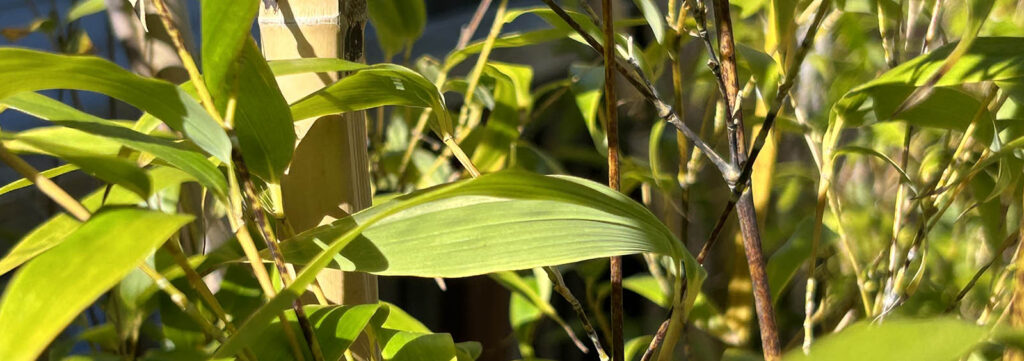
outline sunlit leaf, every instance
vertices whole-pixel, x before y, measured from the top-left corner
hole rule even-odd
[[[160,80],[141,77],[121,68],[109,61],[89,56],[68,56],[14,48],[1,48],[0,53],[0,100],[22,92],[50,89],[71,89],[97,92],[119,99],[154,115],[173,129],[180,131],[202,149],[224,162],[230,162],[230,142],[226,134],[201,105],[176,86]]]
[[[175,231],[189,221],[191,217],[133,208],[115,208],[97,213],[59,245],[36,257],[22,266],[9,283],[0,302],[0,356],[6,360],[34,360],[73,318],[136,266]],[[55,307],[52,300],[60,300],[60,307]]]

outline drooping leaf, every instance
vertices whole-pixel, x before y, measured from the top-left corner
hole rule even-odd
[[[809,360],[823,361],[868,360],[891,361],[922,360],[938,361],[947,360],[956,360],[989,336],[985,328],[962,321],[948,318],[888,320],[880,324],[874,324],[870,321],[863,321],[838,333],[826,336],[813,344],[808,355],[798,348],[785,355],[784,361]]]
[[[296,236],[282,243],[282,249],[288,262],[305,265],[292,283],[246,320],[236,335],[227,341],[214,356],[223,357],[233,355],[247,345],[246,338],[262,329],[285,307],[298,297],[313,280],[318,272],[333,262],[335,266],[386,275],[413,275],[427,277],[458,277],[568,263],[580,260],[643,252],[651,252],[669,255],[686,263],[686,279],[697,284],[704,278],[703,270],[664,226],[646,209],[624,195],[592,182],[570,177],[548,177],[517,171],[502,171],[463,182],[447,184],[406,195]],[[424,224],[435,228],[423,229]]]
[[[306,264],[327,245],[345,236],[355,227],[366,226],[366,230],[337,257],[335,267],[383,275],[408,275],[424,277],[460,277],[570,263],[582,260],[642,252],[653,252],[681,259],[687,254],[667,229],[647,210],[624,195],[592,182],[572,177],[548,177],[517,171],[504,171],[483,176],[471,181],[448,184],[413,193],[296,236],[281,245],[286,259],[297,264]]]
[[[98,13],[104,11],[106,8],[106,4],[104,0],[84,0],[74,4],[68,11],[65,16],[64,23],[71,23],[83,17]]]
[[[1009,85],[1019,84],[1024,77],[1024,54],[1015,50],[1024,47],[1024,38],[1004,37],[979,37],[935,84],[929,96],[912,107],[896,115],[898,120],[908,121],[913,125],[963,130],[971,121],[981,105],[979,99],[955,87],[960,85],[990,81],[1005,89],[1020,89]],[[871,119],[888,120],[908,96],[918,87],[927,84],[930,76],[938,72],[957,44],[949,44],[897,66],[873,80],[846,93],[836,104],[832,111],[843,119],[846,126],[858,126]],[[992,137],[992,129],[988,125],[992,116],[985,110],[986,118],[978,123],[979,127],[975,136],[986,141]]]
[[[170,141],[142,134],[127,128],[96,123],[91,123],[75,121],[54,121],[54,123],[106,139],[115,141],[125,146],[144,152],[149,153],[173,166],[193,175],[198,182],[219,195],[225,195],[227,191],[227,182],[211,161],[199,153],[184,148]]]
[[[15,48],[2,48],[0,52],[0,100],[21,92],[51,89],[71,89],[98,92],[124,101],[157,117],[173,129],[180,131],[202,149],[224,162],[230,162],[230,142],[226,134],[201,105],[179,88],[164,81],[141,77],[121,68],[109,61],[89,56],[68,56]]]
[[[420,333],[387,329],[382,328],[374,331],[376,337],[381,346],[381,352],[385,361],[450,361],[456,358],[456,351],[454,342],[449,334],[443,333]]]
[[[443,136],[452,134],[453,130],[452,122],[445,107],[443,98],[437,88],[421,75],[407,68],[391,64],[379,64],[367,68],[350,75],[293,103],[291,107],[293,119],[300,120],[324,115],[361,110],[387,105],[396,105],[418,107],[431,107],[434,111],[432,127]]]
[[[378,41],[385,55],[389,59],[406,47],[411,47],[413,42],[421,36],[426,25],[427,16],[424,0],[376,0],[367,3],[367,11],[371,23],[376,31]]]
[[[19,241],[0,261],[0,276],[60,243],[79,227],[81,223],[66,213],[59,213],[33,230]],[[136,194],[119,186],[113,186],[103,203],[105,189],[98,190],[83,198],[81,202],[88,210],[95,211],[105,204],[109,206],[126,205],[135,205],[145,201]],[[171,186],[177,186],[184,182],[194,180],[190,176],[177,169],[168,167],[158,167],[149,171],[153,191],[163,190]]]
[[[20,268],[7,287],[0,305],[0,356],[6,360],[34,360],[74,317],[136,266],[175,231],[189,221],[191,217],[133,208],[115,208],[97,213],[59,245],[36,257]],[[53,300],[60,300],[60,306],[53,305]]]
[[[664,36],[665,18],[658,7],[657,3],[651,0],[633,0],[634,4],[639,8],[647,24],[651,29],[656,41],[660,44],[664,44]]]
[[[91,175],[107,183],[120,185],[144,197],[148,197],[150,193],[150,180],[145,171],[132,161],[112,155],[99,154],[67,146],[59,140],[55,142],[41,142],[36,139],[27,138],[21,140],[25,143],[62,159]]]
[[[70,120],[90,122],[108,122],[108,120],[89,114],[49,97],[33,92],[25,92],[16,94],[0,100],[0,103],[11,108],[40,119],[49,120]]]

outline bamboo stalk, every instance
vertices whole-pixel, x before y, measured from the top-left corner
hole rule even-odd
[[[366,208],[371,204],[366,124],[364,111],[315,118],[296,122],[296,131],[299,139],[291,166],[283,178],[281,185],[284,213],[288,223],[294,230],[300,232]],[[290,59],[308,57],[343,58],[350,61],[363,62],[363,31],[366,20],[366,0],[280,0],[273,5],[263,7],[259,15],[259,23],[264,55],[267,59]],[[341,304],[373,303],[377,301],[376,277],[363,273],[345,273],[335,270],[324,270],[317,278],[328,300]],[[294,101],[339,79],[343,75],[336,73],[319,73],[287,76],[276,79],[287,101]]]

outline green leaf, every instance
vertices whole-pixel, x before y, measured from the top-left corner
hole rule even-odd
[[[374,332],[382,348],[381,352],[385,361],[450,361],[456,358],[456,351],[454,342],[449,334],[443,333],[421,333],[383,329],[379,329]]]
[[[633,0],[634,4],[639,8],[647,24],[651,29],[657,42],[663,44],[664,35],[665,19],[655,2],[651,0]]]
[[[607,140],[604,131],[598,126],[597,117],[598,108],[601,102],[604,84],[604,74],[603,67],[580,65],[572,65],[569,70],[572,77],[571,89],[575,97],[575,101],[582,115],[591,138],[598,152],[603,155],[607,154]]]
[[[76,166],[84,172],[108,183],[120,185],[143,197],[148,197],[150,193],[150,180],[146,173],[133,161],[113,155],[98,154],[66,146],[60,142],[44,143],[25,138],[24,142],[66,161]]]
[[[111,121],[81,111],[59,101],[43,95],[33,92],[25,92],[12,95],[4,99],[0,100],[0,104],[2,104],[26,114],[45,120],[70,120],[105,123]]]
[[[533,70],[529,66],[492,62],[488,62],[484,70],[485,75],[495,80],[494,96],[496,101],[495,106],[482,130],[483,134],[472,155],[472,161],[482,173],[493,172],[504,168],[507,159],[513,142],[520,137],[519,130],[521,115],[526,113],[532,101],[529,90],[533,75]]]
[[[407,68],[391,64],[378,64],[350,75],[293,103],[291,107],[293,119],[298,120],[389,105],[397,105],[417,107],[429,107],[434,109],[432,127],[443,136],[451,136],[453,129],[452,122],[440,93],[436,87],[421,75]],[[347,64],[337,63],[343,66]]]
[[[865,360],[892,361],[926,360],[931,361],[956,360],[988,337],[986,328],[951,318],[921,319],[888,320],[879,325],[869,320],[860,322],[836,334],[826,336],[813,344],[808,355],[801,350],[797,349],[785,354],[784,361],[808,360],[825,361]]]
[[[377,304],[365,304],[352,306],[305,306],[304,310],[309,320],[326,360],[342,360],[344,352],[363,331],[377,312],[387,313],[387,308]],[[262,330],[251,343],[250,349],[262,360],[292,360],[294,356],[279,320],[275,319],[272,323]],[[292,330],[297,333],[301,329],[293,311],[289,310],[285,314]],[[303,348],[306,359],[313,359],[312,355],[308,354],[308,348]]]
[[[1024,77],[1024,53],[1015,50],[1024,47],[1024,38],[1002,37],[978,37],[940,79],[936,81],[930,95],[907,110],[898,114],[895,120],[908,121],[913,125],[963,130],[970,123],[981,104],[977,98],[960,90],[955,86],[986,81],[994,81],[1003,89],[1012,84],[1019,84]],[[888,120],[903,102],[917,87],[929,84],[929,78],[939,70],[955,48],[957,44],[948,44],[930,53],[920,56],[890,70],[875,79],[848,92],[837,102],[833,109],[834,114],[844,118],[845,125],[858,126],[873,118],[879,120]],[[977,137],[986,141],[992,138],[992,129],[988,125],[992,116],[986,111],[986,118],[978,123]]]
[[[666,309],[671,306],[671,295],[667,294],[663,292],[659,283],[653,276],[647,275],[635,275],[622,280],[624,288],[640,295],[654,303]]]
[[[813,223],[811,219],[806,219],[796,226],[796,230],[783,245],[776,250],[769,258],[766,267],[769,280],[769,288],[772,294],[772,300],[777,303],[781,298],[783,292],[800,269],[806,269],[807,260],[811,253]],[[822,242],[818,249],[826,249],[826,245],[833,241],[836,235],[823,225]]]
[[[191,220],[190,216],[173,215],[135,208],[116,208],[97,213],[59,245],[29,261],[17,272],[6,289],[0,305],[0,354],[4,360],[34,360],[46,347],[79,313],[140,263],[175,231]],[[59,305],[54,305],[53,300],[59,300]]]
[[[201,7],[202,47],[201,52],[203,76],[209,90],[217,105],[219,111],[223,114],[229,92],[233,87],[235,74],[232,69],[238,61],[243,47],[250,37],[250,30],[259,8],[259,1],[213,0],[201,0]],[[241,82],[246,80],[244,75],[239,77],[239,89],[243,89]],[[247,74],[244,70],[239,74]]]
[[[229,163],[231,144],[226,134],[211,116],[205,112],[202,106],[181,89],[164,81],[141,77],[119,67],[114,63],[93,56],[68,56],[15,48],[2,48],[0,52],[0,100],[21,92],[51,89],[71,89],[98,92],[126,102],[157,117],[173,129],[181,132],[199,147],[222,161]]]
[[[74,4],[67,12],[64,20],[67,25],[83,17],[98,13],[106,10],[106,5],[104,0],[84,0]]]
[[[312,283],[318,272],[333,262],[339,267],[386,275],[413,275],[427,277],[458,277],[568,263],[580,260],[643,252],[666,254],[685,261],[688,282],[697,282],[704,277],[703,270],[665,227],[645,208],[626,196],[596,183],[572,177],[549,177],[517,171],[503,171],[482,176],[476,179],[443,185],[406,195],[334,222],[302,233],[282,243],[282,249],[288,262],[306,265],[290,285],[253,314],[217,352],[216,357],[229,357],[247,345],[245,339],[262,329]]]
[[[395,330],[425,333],[429,333],[432,331],[424,325],[418,320],[399,307],[386,301],[381,301],[381,305],[386,305],[389,311],[386,320],[382,323],[381,327]]]
[[[423,33],[427,19],[424,0],[375,0],[367,3],[367,12],[376,32],[379,44],[385,54],[385,58],[389,59],[406,47],[410,47]]]
[[[75,121],[53,121],[57,124],[93,135],[118,142],[122,145],[144,152],[149,153],[173,166],[178,168],[190,174],[201,184],[222,197],[227,194],[227,185],[224,177],[211,161],[199,153],[184,148],[173,142],[139,133],[127,128],[96,123],[90,123]]]
[[[271,183],[278,183],[291,161],[295,146],[296,137],[289,107],[279,88],[274,76],[253,40],[247,38],[238,63],[238,106],[235,118],[235,129],[241,154],[251,172]]]
[[[71,216],[64,213],[59,213],[39,226],[24,237],[0,260],[0,276],[62,242],[66,237],[77,229],[81,223]],[[113,186],[103,203],[105,189],[98,190],[83,198],[81,202],[88,210],[94,211],[100,208],[104,204],[108,206],[141,204],[144,200],[134,193],[119,186]],[[177,186],[184,182],[193,180],[190,176],[177,169],[168,167],[158,167],[149,171],[153,191],[159,191],[172,186]]]
[[[539,44],[560,39],[564,39],[573,31],[567,28],[556,28],[531,31],[522,33],[515,33],[503,35],[495,39],[492,49],[509,48],[515,48]],[[450,69],[464,61],[471,55],[481,52],[484,46],[484,42],[481,41],[469,44],[464,48],[460,50],[454,51],[445,58],[445,69]]]
[[[312,72],[344,72],[360,70],[369,67],[369,65],[335,58],[302,58],[298,59],[278,60],[269,60],[268,64],[273,74],[278,77]]]
[[[624,346],[624,360],[633,360],[637,358],[637,356],[642,355],[647,349],[650,343],[653,339],[653,336],[649,335],[644,335],[628,340]]]
[[[457,357],[457,361],[473,361],[479,358],[482,352],[482,345],[478,342],[471,341],[467,342],[455,343]]]
[[[413,193],[306,232],[282,243],[282,250],[287,260],[297,264],[306,264],[328,244],[346,237],[355,227],[366,227],[365,231],[336,258],[334,267],[383,275],[407,275],[423,277],[460,277],[570,263],[582,260],[643,252],[659,253],[681,259],[688,255],[667,228],[645,208],[626,196],[593,182],[573,177],[548,177],[517,171],[505,171],[482,176],[473,180],[448,184]]]

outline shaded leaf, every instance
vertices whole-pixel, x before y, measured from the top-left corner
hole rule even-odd
[[[838,333],[826,336],[813,344],[809,354],[804,354],[802,350],[796,349],[786,354],[783,359],[787,361],[804,360],[826,361],[859,360],[897,361],[920,360],[940,361],[945,360],[956,360],[987,338],[988,333],[983,327],[950,318],[889,320],[879,325],[868,321],[862,321]]]

